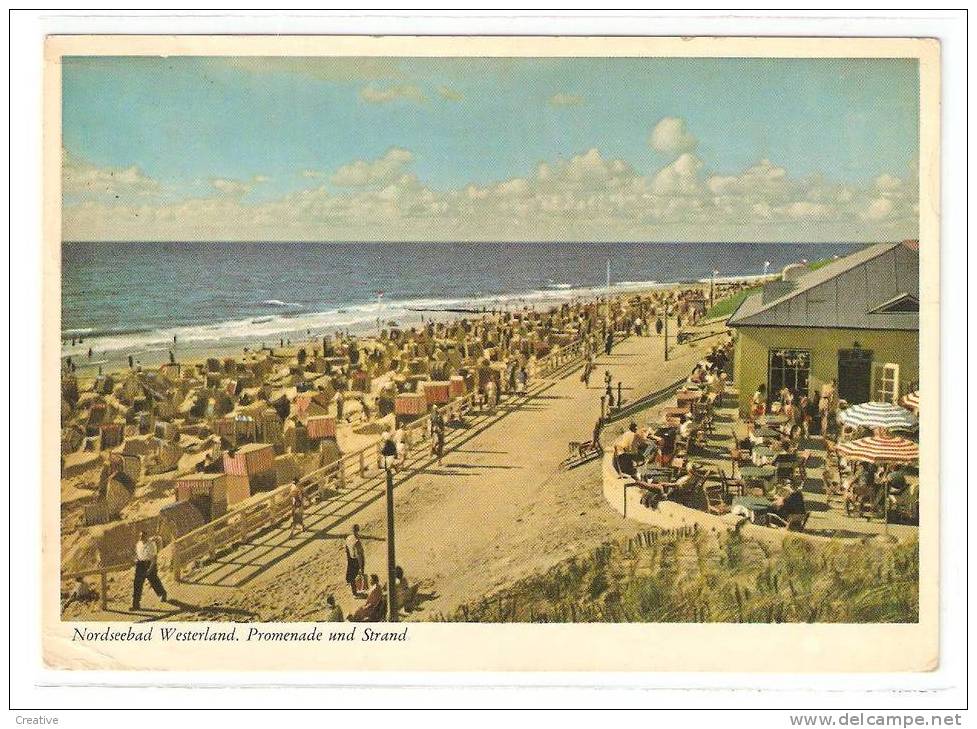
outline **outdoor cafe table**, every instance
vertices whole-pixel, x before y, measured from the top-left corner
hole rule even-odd
[[[777,426],[785,424],[788,420],[786,416],[781,414],[769,414],[762,417],[761,419],[764,424],[768,426]]]
[[[772,510],[773,504],[770,500],[765,498],[747,495],[733,497],[732,502],[732,506],[740,506],[747,510],[750,514],[750,521],[755,524],[767,525],[767,514]]]
[[[676,402],[679,407],[686,406],[691,406],[691,404],[697,401],[701,398],[701,392],[697,391],[679,391],[676,396]]]
[[[690,407],[685,406],[685,407],[680,406],[678,407],[672,407],[664,408],[662,412],[665,418],[671,418],[678,417],[690,414]]]
[[[647,483],[670,483],[675,481],[679,473],[678,469],[665,467],[651,467],[640,470],[639,474],[642,480]]]
[[[756,466],[743,465],[739,467],[739,476],[747,485],[754,484],[759,484],[765,492],[772,486],[772,480],[776,477],[777,471],[777,467],[770,465]]]
[[[762,439],[767,440],[775,440],[780,438],[782,434],[777,430],[767,427],[760,427],[753,432]]]
[[[759,445],[752,448],[752,461],[755,466],[762,466],[771,465],[777,456],[778,452],[766,446]]]

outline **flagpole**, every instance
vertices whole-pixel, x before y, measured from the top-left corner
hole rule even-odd
[[[382,334],[382,324],[383,322],[382,317],[383,291],[378,291],[377,293],[378,313],[377,317],[378,331],[378,336]]]

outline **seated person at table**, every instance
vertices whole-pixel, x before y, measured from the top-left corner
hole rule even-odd
[[[888,493],[890,508],[896,504],[897,500],[908,488],[905,471],[900,468],[890,467],[883,467],[877,475],[876,480],[877,486],[874,493],[875,505],[876,510],[881,513],[884,508],[883,498],[885,493]]]
[[[650,428],[643,431],[639,432],[635,442],[635,448],[638,459],[643,463],[647,463],[652,461],[657,458],[659,448],[654,434],[651,433]]]
[[[630,475],[633,479],[637,477],[635,465],[634,447],[637,436],[637,427],[636,423],[632,422],[629,427],[614,443],[613,460],[613,464],[617,473],[624,475]]]
[[[679,436],[684,439],[689,439],[693,434],[694,430],[694,426],[690,417],[683,415],[680,420],[679,432]]]
[[[885,482],[887,483],[890,495],[895,496],[899,495],[908,488],[908,483],[906,477],[906,472],[902,467],[897,467],[885,474]]]
[[[852,474],[846,481],[847,487],[856,501],[862,504],[868,504],[872,502],[875,495],[875,490],[874,467],[867,463],[857,461]]]
[[[773,500],[773,512],[786,521],[788,517],[794,514],[803,515],[806,511],[805,503],[802,489],[796,486],[787,496],[778,497]]]
[[[658,456],[659,464],[664,465],[671,459],[674,453],[674,449],[677,432],[675,428],[671,427],[662,427],[657,430],[655,435],[659,451]]]
[[[748,431],[747,440],[749,440],[752,445],[763,445],[764,439],[755,425],[751,421],[748,425]]]
[[[758,418],[763,416],[766,411],[766,384],[760,384],[754,394],[752,399],[751,408],[751,414],[753,418]]]

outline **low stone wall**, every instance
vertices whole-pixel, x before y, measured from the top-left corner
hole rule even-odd
[[[781,528],[772,528],[753,524],[744,518],[730,514],[719,516],[669,501],[661,501],[654,510],[641,504],[642,490],[635,486],[624,487],[635,482],[628,477],[619,475],[613,467],[613,454],[608,449],[602,458],[602,481],[605,500],[619,513],[630,520],[662,529],[676,529],[695,525],[701,530],[718,532],[738,530],[743,534],[772,545],[780,544],[787,538],[802,538],[821,542],[834,540],[829,537],[796,532]]]
[[[744,519],[732,515],[718,516],[669,501],[661,501],[655,509],[649,508],[641,504],[642,491],[636,486],[624,486],[635,483],[630,477],[618,475],[613,465],[613,455],[609,450],[604,453],[602,464],[602,476],[604,497],[613,508],[627,518],[635,521],[664,529],[670,529],[697,524],[700,529],[731,530],[736,528]]]

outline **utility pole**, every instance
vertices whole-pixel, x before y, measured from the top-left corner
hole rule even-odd
[[[382,334],[383,322],[382,308],[383,300],[383,292],[378,290],[377,295],[377,305],[378,303],[377,313],[378,335]]]
[[[669,350],[668,349],[668,330],[669,310],[669,306],[666,302],[664,316],[664,361],[668,361]]]
[[[394,486],[392,469],[388,466],[386,470],[386,496],[387,538],[388,586],[388,622],[398,622],[399,614],[399,608],[397,602],[396,571],[395,544],[393,490]]]
[[[715,278],[718,274],[718,270],[713,270],[711,279],[710,284],[710,308],[714,307],[714,294]]]

